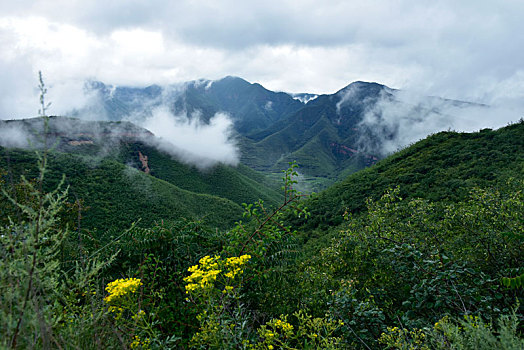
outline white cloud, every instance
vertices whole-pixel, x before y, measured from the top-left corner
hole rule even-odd
[[[1,125],[0,132],[0,146],[6,147],[25,148],[29,147],[34,140],[30,133],[19,127],[11,126],[8,124]]]
[[[0,93],[8,90],[9,98],[0,98],[0,110],[2,116],[28,112],[35,109],[11,106],[7,101],[30,101],[37,71],[41,69],[51,85],[74,85],[86,78],[94,78],[111,84],[132,85],[166,84],[202,78],[217,79],[227,75],[237,75],[253,82],[259,82],[269,89],[294,92],[332,93],[355,80],[374,81],[396,88],[418,91],[427,94],[486,103],[497,101],[513,102],[522,99],[524,48],[523,24],[524,2],[517,0],[502,0],[497,2],[404,0],[394,1],[312,1],[273,0],[239,2],[234,0],[208,1],[114,0],[116,1],[23,0],[0,3],[0,72],[16,71],[3,81]],[[23,84],[16,81],[17,75],[27,82]],[[54,100],[54,108],[65,102]]]
[[[362,121],[358,125],[363,134],[360,140],[360,148],[366,152],[386,155],[437,132],[449,130],[463,132],[473,132],[485,128],[499,128],[516,121],[521,117],[521,109],[516,109],[512,106],[493,106],[479,105],[428,97],[416,93],[405,91],[392,91],[393,98],[388,94],[383,93],[377,102],[369,106]]]
[[[159,148],[169,153],[178,159],[186,163],[194,165],[201,169],[209,167],[218,163],[222,163],[230,165],[237,165],[239,161],[239,155],[236,143],[232,135],[233,131],[233,124],[229,116],[223,113],[218,113],[210,119],[209,124],[205,124],[200,121],[198,117],[190,118],[184,115],[180,115],[174,116],[166,106],[161,106],[154,109],[150,117],[141,122],[141,126],[153,132],[161,140],[155,145]]]

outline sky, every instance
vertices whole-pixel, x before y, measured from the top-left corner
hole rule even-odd
[[[67,111],[83,102],[82,88],[86,79],[98,80],[108,84],[137,86],[162,85],[198,79],[218,79],[228,75],[238,76],[272,90],[292,92],[333,93],[356,80],[378,82],[393,88],[409,90],[422,94],[496,105],[514,106],[518,111],[524,108],[524,0],[440,0],[291,1],[285,0],[244,1],[156,0],[18,0],[0,2],[0,115],[2,119],[34,116],[38,110],[37,75],[41,70],[49,89],[49,98],[53,103],[50,113]]]

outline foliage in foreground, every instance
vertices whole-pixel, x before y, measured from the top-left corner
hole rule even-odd
[[[521,178],[509,179],[498,187],[472,188],[469,194],[454,201],[421,199],[413,197],[403,200],[399,187],[390,189],[378,200],[368,199],[366,209],[361,214],[346,214],[347,225],[330,244],[307,255],[297,239],[297,232],[288,222],[289,217],[309,218],[309,213],[295,188],[297,175],[294,163],[284,174],[284,202],[274,210],[261,201],[244,206],[244,219],[225,232],[210,229],[195,221],[158,222],[147,228],[130,224],[130,229],[101,231],[81,229],[80,223],[72,232],[66,190],[62,190],[63,181],[48,193],[44,186],[48,156],[45,150],[38,158],[38,176],[34,179],[7,184],[2,176],[3,214],[0,229],[0,346],[7,348],[155,349],[178,348],[223,349],[303,349],[382,348],[419,349],[522,348],[522,313],[518,302],[524,292],[521,287],[524,235],[524,183]],[[45,116],[45,88],[40,78],[42,112]]]
[[[472,348],[471,344],[490,345],[511,349],[522,345],[519,307],[515,303],[522,295],[522,289],[505,287],[501,281],[520,276],[522,269],[524,200],[522,180],[510,180],[500,189],[475,189],[466,200],[454,203],[432,202],[418,199],[402,200],[397,189],[390,190],[378,201],[369,200],[364,215],[347,215],[347,227],[329,246],[310,256],[303,254],[293,237],[297,234],[284,221],[288,211],[297,215],[309,215],[301,202],[301,195],[294,190],[294,168],[285,172],[285,203],[271,211],[261,202],[254,206],[246,204],[245,219],[224,234],[207,229],[197,222],[160,223],[148,229],[133,226],[119,234],[109,232],[97,238],[71,231],[59,221],[67,193],[59,189],[46,194],[40,187],[45,171],[45,155],[40,159],[41,176],[32,182],[22,179],[15,193],[26,193],[17,200],[4,189],[3,193],[12,203],[10,219],[1,229],[1,322],[2,346],[12,348],[128,348],[305,349],[380,348],[423,349]]]

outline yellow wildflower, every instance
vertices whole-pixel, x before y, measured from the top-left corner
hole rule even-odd
[[[139,336],[136,336],[135,334],[133,342],[130,344],[130,348],[133,349],[141,348],[142,349],[149,349],[150,341],[149,337],[142,341]]]
[[[213,288],[219,274],[223,272],[221,268],[225,269],[223,276],[231,279],[243,272],[241,268],[252,256],[246,254],[239,257],[232,257],[224,260],[219,256],[204,256],[199,261],[199,265],[195,265],[188,268],[189,275],[183,279],[187,283],[185,287],[186,291],[186,295],[199,289],[206,290]],[[232,290],[232,287],[226,287],[224,294]]]
[[[140,310],[137,314],[133,315],[132,318],[133,320],[137,321],[143,317],[144,315],[145,317],[145,312],[144,310]]]
[[[142,284],[141,279],[131,278],[125,279],[118,279],[112,282],[108,283],[106,290],[109,294],[108,296],[103,299],[107,302],[105,303],[110,303],[129,293],[135,293]]]

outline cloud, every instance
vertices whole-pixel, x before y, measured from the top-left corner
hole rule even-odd
[[[424,96],[419,94],[405,91],[384,90],[377,102],[368,106],[363,119],[358,125],[362,135],[359,141],[359,147],[362,151],[376,154],[387,155],[437,132],[449,130],[463,132],[473,132],[485,128],[491,128],[496,129],[517,121],[522,117],[522,110],[511,106],[491,106],[475,104]]]
[[[341,108],[345,105],[349,103],[361,103],[363,104],[367,102],[365,101],[359,101],[358,98],[358,94],[360,89],[360,85],[358,84],[352,84],[347,87],[338,93],[340,97],[339,101],[336,104],[336,111],[339,116],[341,112]]]
[[[230,117],[223,113],[217,113],[206,123],[202,122],[198,110],[189,117],[182,110],[181,114],[173,115],[168,106],[185,91],[187,84],[174,84],[164,87],[158,87],[159,93],[151,96],[133,92],[144,91],[139,89],[125,88],[126,104],[123,115],[117,115],[118,119],[129,121],[153,132],[158,138],[152,138],[145,134],[142,140],[170,154],[178,160],[204,170],[219,163],[236,166],[239,161],[239,152],[234,135],[233,123]],[[120,93],[117,87],[109,85],[104,87],[104,91],[90,88],[69,82],[69,84],[55,84],[49,87],[47,99],[53,101],[52,108],[48,111],[50,115],[72,115],[81,119],[52,118],[53,128],[63,134],[82,138],[88,133],[100,147],[96,156],[100,158],[111,153],[122,135],[139,132],[135,130],[127,130],[132,126],[125,124],[112,124],[109,131],[103,123],[85,123],[91,121],[111,121],[104,104],[106,99]],[[19,123],[15,127],[3,121],[0,130],[0,145],[10,147],[28,147],[29,132],[25,131]],[[211,82],[202,80],[194,83],[207,85]],[[31,98],[38,102],[37,89]],[[34,127],[43,128],[37,122]],[[35,101],[35,110],[39,107]]]
[[[11,125],[8,123],[0,121],[0,146],[5,147],[12,148],[10,147],[19,148],[28,148],[35,141],[31,134],[22,128],[18,126]]]
[[[210,119],[209,124],[203,124],[197,114],[189,118],[185,115],[173,115],[165,105],[156,108],[152,111],[152,115],[141,122],[141,126],[153,132],[157,138],[154,142],[156,147],[170,154],[182,162],[196,166],[200,169],[204,169],[220,163],[236,166],[239,161],[239,152],[233,134],[233,124],[230,117],[223,113],[218,113]]]
[[[524,10],[524,2],[513,0],[502,0],[494,4],[475,1],[424,1],[402,0],[393,2],[303,1],[258,1],[240,2],[232,0],[218,2],[200,1],[117,0],[112,2],[49,0],[5,2],[0,5],[0,38],[10,38],[9,43],[2,43],[3,56],[28,56],[33,74],[42,69],[47,76],[55,76],[57,81],[90,77],[118,85],[148,85],[154,83],[165,84],[202,78],[216,79],[228,75],[242,76],[250,81],[256,81],[273,90],[297,92],[331,93],[355,80],[376,81],[392,87],[417,90],[429,94],[483,102],[485,98],[491,98],[490,91],[501,81],[519,78],[518,72],[524,57],[524,37],[513,35],[524,30],[520,15]]]

